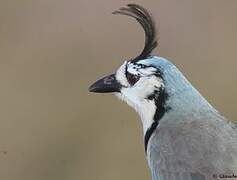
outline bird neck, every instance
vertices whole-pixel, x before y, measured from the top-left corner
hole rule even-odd
[[[151,126],[154,121],[154,116],[156,112],[156,106],[154,101],[146,101],[148,100],[144,101],[144,103],[139,106],[141,107],[137,107],[136,110],[138,113],[141,119],[142,124],[143,128],[143,131],[144,135]]]
[[[179,123],[185,121],[192,121],[193,119],[198,120],[199,118],[202,119],[203,115],[208,116],[213,114],[217,112],[202,96],[197,90],[192,87],[192,89],[184,89],[168,96],[164,95],[158,96],[161,98],[157,101],[154,101],[155,106],[150,106],[154,109],[148,113],[144,113],[148,111],[144,111],[143,116],[141,116],[142,124],[143,122],[144,138],[145,152],[147,152],[148,143],[152,135],[159,125],[161,123],[167,123],[174,124]],[[193,117],[199,117],[197,118],[191,118]]]
[[[144,129],[144,122],[143,125],[144,131],[144,135],[145,153],[147,150],[147,146],[150,138],[153,133],[157,127],[159,123],[159,122],[162,118],[170,109],[167,105],[166,107],[166,102],[168,98],[168,95],[163,87],[161,87],[159,91],[156,91],[156,94],[154,94],[148,97],[148,99],[152,101],[153,103],[154,110],[153,111],[152,118],[150,114],[150,117],[145,116],[145,118],[141,120],[149,123]],[[149,117],[149,121],[148,119]]]

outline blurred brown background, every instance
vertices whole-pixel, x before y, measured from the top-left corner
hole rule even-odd
[[[141,125],[137,114],[125,104],[110,95],[101,95],[88,93],[87,88],[96,79],[115,70],[123,61],[136,55],[143,46],[143,32],[139,25],[132,19],[122,16],[115,16],[110,13],[129,2],[135,2],[141,4],[151,11],[157,24],[159,31],[160,46],[154,53],[172,60],[184,73],[188,78],[214,106],[229,118],[237,120],[236,104],[237,100],[236,66],[237,62],[237,33],[237,0],[187,0],[127,1],[123,0],[115,1],[102,0],[98,1],[74,0],[42,0],[38,1],[22,0],[0,0],[0,100],[0,180],[127,180],[134,179],[139,180],[150,179],[150,174],[145,160]]]

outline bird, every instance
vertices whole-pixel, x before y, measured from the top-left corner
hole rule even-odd
[[[169,60],[160,56],[152,55],[152,51],[158,46],[158,42],[156,32],[156,27],[151,13],[142,6],[138,4],[127,4],[127,5],[113,12],[113,14],[125,15],[136,20],[142,27],[145,33],[145,44],[143,50],[135,57],[124,61],[120,67],[111,74],[98,80],[89,87],[89,92],[102,93],[112,93],[133,108],[139,115],[142,123],[144,140],[145,154],[151,174],[152,180],[208,180],[228,178],[231,179],[237,178],[237,124],[226,118],[209,103],[200,93],[187,79],[179,69]]]

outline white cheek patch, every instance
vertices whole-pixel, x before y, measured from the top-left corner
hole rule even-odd
[[[154,76],[150,76],[148,77],[143,77],[134,85],[133,90],[134,91],[136,92],[137,96],[141,97],[143,99],[150,95],[151,94],[156,90],[158,90],[162,87],[164,87],[164,84],[162,79],[158,77]]]
[[[119,68],[116,73],[116,80],[122,84],[122,85],[126,87],[130,86],[129,82],[127,80],[126,75],[126,71],[127,61],[125,61]]]

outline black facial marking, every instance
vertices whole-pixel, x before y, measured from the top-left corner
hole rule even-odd
[[[161,77],[160,78],[162,77],[162,73],[158,70],[153,74],[157,77]]]
[[[128,80],[129,84],[133,86],[140,78],[140,76],[139,75],[135,75],[128,72],[126,74],[127,82]]]
[[[140,75],[131,74],[128,70],[128,65],[126,65],[125,72],[125,73],[127,80],[132,87],[137,81],[139,81],[140,77]],[[137,70],[135,67],[135,66],[132,68]]]
[[[155,130],[159,123],[159,120],[163,117],[166,112],[170,110],[170,107],[168,107],[165,105],[166,101],[168,98],[168,94],[166,92],[164,87],[160,87],[159,90],[155,90],[152,94],[147,97],[148,100],[154,100],[155,102],[156,107],[156,111],[154,115],[153,120],[154,120],[151,126],[146,132],[144,139],[145,149],[146,154],[147,152],[147,146],[150,138],[152,134]]]
[[[157,95],[158,97],[159,91],[157,90],[155,90],[154,93],[150,94],[147,98],[148,100],[152,100],[156,98]]]

